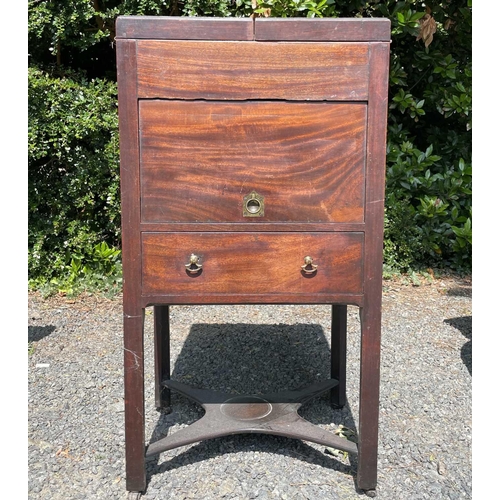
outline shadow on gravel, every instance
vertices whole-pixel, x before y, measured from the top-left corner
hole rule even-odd
[[[470,375],[472,375],[472,316],[463,316],[454,318],[446,319],[445,322],[446,323],[457,329],[469,340],[462,346],[461,353],[461,357],[463,362],[469,371]]]
[[[446,291],[446,295],[454,297],[454,296],[459,297],[472,297],[472,286],[466,284],[466,285],[454,287],[451,288]]]
[[[147,460],[147,481],[148,485],[152,475],[167,473],[180,467],[191,465],[222,455],[226,455],[234,453],[256,453],[277,454],[292,457],[307,463],[331,469],[350,476],[354,476],[357,463],[355,457],[350,457],[351,465],[343,463],[335,458],[313,448],[303,441],[278,436],[241,434],[243,435],[229,436],[199,443],[193,445],[187,450],[179,453],[171,459],[160,463],[156,460],[151,459]],[[248,469],[248,463],[242,461],[240,465]]]
[[[171,378],[195,388],[216,390],[236,395],[241,394],[256,395],[300,388],[330,378],[330,347],[321,326],[312,324],[282,325],[228,324],[194,324],[174,365]],[[239,434],[200,442],[187,449],[178,450],[174,457],[161,463],[158,456],[147,461],[148,483],[151,476],[227,453],[256,452],[276,453],[333,469],[352,476],[356,473],[357,457],[349,456],[350,465],[331,455],[327,455],[303,441],[273,435],[255,434]],[[328,391],[304,404],[299,411],[300,415],[313,424],[334,424],[332,431],[339,423],[356,431],[353,417],[348,402],[343,409],[335,410],[330,407]],[[150,440],[151,443],[168,434],[169,428],[177,424],[191,424],[203,415],[204,411],[200,406],[181,395],[172,391],[172,414],[161,413]]]
[[[28,342],[36,342],[40,340],[49,335],[55,331],[56,327],[52,325],[48,325],[46,326],[28,326]]]

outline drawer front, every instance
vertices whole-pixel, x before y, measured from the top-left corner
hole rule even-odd
[[[144,295],[182,295],[186,297],[202,294],[207,296],[211,294],[224,295],[240,294],[244,295],[299,294],[362,294],[362,275],[363,233],[215,233],[142,233],[142,289]],[[198,262],[186,268],[193,253],[199,258]],[[305,256],[310,256],[314,261],[303,270]],[[200,263],[201,269],[195,270]]]
[[[293,222],[359,223],[364,221],[366,122],[366,103],[217,102],[195,101],[154,101],[140,101],[141,220],[145,222]],[[264,208],[259,217],[244,217],[244,197],[254,191],[263,197]]]
[[[368,97],[369,57],[369,43],[296,43],[181,41],[165,41],[139,40],[137,44],[137,71],[138,93],[140,98],[242,100],[248,99],[325,100],[365,101]]]

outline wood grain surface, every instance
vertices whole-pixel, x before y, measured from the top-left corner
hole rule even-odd
[[[116,22],[116,38],[174,40],[182,39],[187,40],[254,40],[254,29],[253,20],[248,18],[228,18],[160,16],[119,16]]]
[[[130,40],[117,40],[117,62],[120,139],[120,174],[122,241],[123,281],[124,382],[126,483],[128,491],[143,491],[146,486],[146,479],[144,450],[145,446],[144,374],[143,311],[140,302],[141,291],[139,286],[141,274],[140,241],[139,225],[140,217],[138,208],[140,195],[139,178],[138,111],[136,79],[129,77],[136,73],[135,42]]]
[[[181,41],[162,41],[138,40],[137,45],[138,69],[138,90],[140,98],[201,99],[232,100],[253,99],[327,100],[366,100],[368,95],[368,43],[292,43]]]
[[[378,408],[380,369],[382,259],[384,215],[385,149],[390,21],[385,19],[239,19],[148,17],[122,17],[116,24],[120,125],[123,256],[124,274],[125,422],[127,489],[132,492],[145,491],[144,428],[144,358],[143,341],[144,306],[155,305],[156,365],[156,406],[169,405],[168,394],[160,394],[157,383],[168,376],[168,304],[332,304],[332,376],[345,377],[347,303],[361,307],[360,398],[359,410],[357,488],[374,493],[377,481]],[[264,197],[264,217],[243,217],[243,200],[252,190]],[[203,267],[194,274],[185,269],[192,253],[198,255]],[[345,401],[344,387],[340,385],[331,402],[340,407]],[[307,275],[301,268],[308,254],[318,270]]]
[[[391,34],[391,21],[387,19],[366,18],[362,19],[348,18],[324,18],[320,19],[302,18],[256,18],[255,23],[255,40],[296,41],[316,41],[320,42],[329,41],[389,41]]]
[[[116,38],[172,40],[251,40],[263,41],[267,40],[280,41],[362,41],[366,42],[375,41],[390,41],[390,20],[377,18],[324,18],[320,19],[300,18],[231,18],[156,16],[118,16],[116,23]]]
[[[361,259],[363,246],[363,233],[276,233],[142,233],[143,274],[142,287],[144,294],[181,294],[189,304],[190,296],[203,295],[208,301],[210,294],[242,295],[247,294],[260,294],[264,297],[271,294],[282,294],[361,293],[363,288]],[[192,252],[201,258],[202,269],[199,274],[192,275],[187,272],[185,267]],[[317,272],[307,276],[300,270],[306,256],[311,256],[318,267]]]
[[[362,222],[364,214],[364,182],[366,105],[359,103],[211,102],[200,101],[140,101],[142,222],[244,222],[253,223],[276,222]],[[264,217],[243,217],[243,197],[254,190],[264,196]]]
[[[358,488],[366,490],[374,490],[377,482],[379,399],[382,298],[382,282],[385,185],[386,133],[388,99],[389,43],[372,43],[370,47],[370,82],[368,118],[367,159],[366,221],[364,265],[365,303],[361,311],[361,369],[360,376],[359,445]]]

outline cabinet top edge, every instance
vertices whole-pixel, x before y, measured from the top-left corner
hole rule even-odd
[[[381,18],[323,18],[319,19],[301,18],[226,18],[204,17],[152,16],[118,16],[116,23],[116,39],[182,40],[233,41],[308,41],[377,42],[389,42],[391,34],[391,24],[389,19]]]

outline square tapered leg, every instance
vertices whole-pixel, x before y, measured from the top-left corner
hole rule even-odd
[[[331,378],[339,380],[339,384],[331,390],[331,406],[334,408],[342,408],[346,402],[346,343],[347,321],[347,305],[332,305],[331,349]]]
[[[145,432],[144,389],[144,342],[143,337],[144,311],[140,309],[134,314],[124,314],[124,385],[125,407],[125,438],[126,460],[126,482],[128,491],[137,492],[145,491],[146,487],[145,462]]]
[[[361,312],[361,357],[360,380],[359,418],[358,441],[358,467],[357,482],[358,488],[365,491],[370,496],[375,493],[377,478],[378,432],[379,408],[380,353],[381,316],[379,308],[371,311],[371,307],[362,307]]]
[[[171,405],[170,390],[167,386],[162,383],[170,379],[170,336],[169,307],[167,304],[161,306],[154,306],[154,343],[155,353],[154,357],[155,361],[155,403],[158,410],[162,409],[169,410]]]

